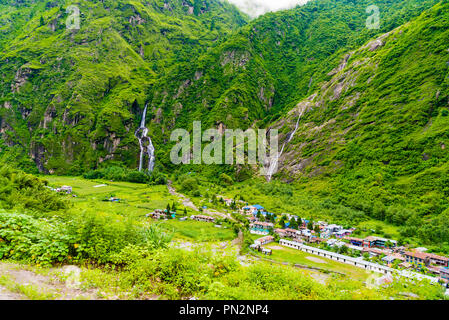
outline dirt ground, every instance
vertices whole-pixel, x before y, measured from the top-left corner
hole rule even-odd
[[[89,299],[90,300],[96,299],[96,295],[95,292],[87,292],[73,287],[70,282],[63,283],[42,275],[24,269],[19,265],[7,263],[0,263],[0,277],[4,277],[15,287],[23,287],[30,286],[43,296],[50,296],[57,300]],[[0,286],[0,300],[26,300],[31,299],[18,289],[6,288],[5,286]]]
[[[324,263],[322,264],[327,263],[323,260],[315,257],[309,256],[305,258],[307,259],[314,262],[319,263]]]

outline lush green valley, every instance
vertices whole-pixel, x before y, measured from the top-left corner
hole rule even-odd
[[[449,2],[433,0],[379,0],[380,28],[367,28],[370,0],[314,0],[289,10],[267,13],[253,20],[225,0],[80,0],[73,9],[71,1],[0,0],[0,261],[0,270],[10,270],[0,277],[0,299],[3,288],[29,298],[55,298],[61,295],[25,288],[9,276],[14,268],[29,268],[36,276],[53,277],[63,284],[65,265],[78,267],[80,288],[91,299],[288,299],[296,300],[345,299],[446,299],[440,285],[399,276],[391,283],[373,288],[368,283],[373,276],[365,270],[282,246],[273,230],[261,234],[272,236],[275,243],[263,246],[271,256],[250,248],[261,237],[252,224],[273,222],[272,229],[287,229],[286,221],[300,229],[296,219],[308,219],[303,228],[321,236],[318,221],[340,225],[357,237],[385,237],[410,250],[425,246],[429,254],[449,255]],[[270,164],[174,164],[170,156],[175,142],[169,138],[175,129],[185,129],[192,134],[194,121],[201,121],[203,130],[250,129],[278,130],[280,140],[279,171],[269,178],[259,175],[259,168]],[[151,173],[137,168],[149,158],[135,129],[150,135],[157,166]],[[267,209],[266,216],[246,214],[244,207],[258,203]],[[80,29],[67,27],[77,9],[80,13]],[[381,258],[352,252],[354,257],[381,264]],[[429,269],[415,266],[413,270],[432,278]],[[155,218],[152,214],[160,212],[166,218]]]

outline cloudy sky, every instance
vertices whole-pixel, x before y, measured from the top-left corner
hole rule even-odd
[[[250,15],[250,16],[255,17],[267,12],[271,11],[275,11],[292,8],[299,4],[304,4],[310,0],[228,0],[229,2],[234,4],[238,7],[243,11]]]

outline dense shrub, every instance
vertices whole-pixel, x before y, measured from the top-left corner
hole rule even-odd
[[[142,172],[126,168],[114,166],[89,171],[82,176],[87,179],[103,179],[115,181],[124,181],[136,183],[147,183],[151,184],[158,185],[166,184],[167,180],[164,174],[156,170],[150,174],[151,173],[146,172]]]
[[[49,211],[54,211],[68,207],[68,202],[63,199],[62,196],[45,188],[46,182],[41,180],[38,178],[0,163],[0,205],[7,209],[17,208],[32,209],[46,212]]]
[[[171,239],[171,235],[163,231],[156,225],[146,227],[132,220],[116,215],[90,212],[75,214],[64,220],[50,219],[38,219],[28,215],[4,212],[0,212],[0,259],[9,258],[43,264],[50,264],[58,262],[70,262],[86,260],[102,264],[107,263],[114,263],[123,264],[129,254],[130,245],[139,250],[152,250],[165,248]]]

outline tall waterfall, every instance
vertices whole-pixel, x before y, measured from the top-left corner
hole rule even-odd
[[[147,103],[144,109],[140,126],[135,133],[136,138],[139,140],[140,150],[139,172],[143,170],[143,163],[145,152],[148,156],[148,171],[151,172],[154,170],[155,158],[155,149],[152,142],[151,138],[147,135],[148,133],[148,129],[146,126]]]
[[[271,181],[272,176],[277,170],[279,159],[283,153],[284,151],[285,146],[292,140],[297,131],[299,127],[299,123],[305,111],[305,108],[301,108],[298,117],[294,131],[290,133],[288,138],[284,143],[281,149],[281,150],[271,162],[267,173],[267,177],[268,181]]]

